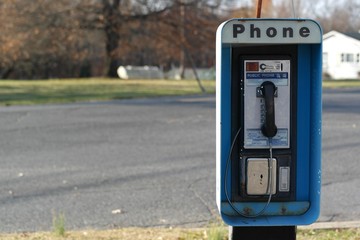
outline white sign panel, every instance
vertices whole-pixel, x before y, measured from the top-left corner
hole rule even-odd
[[[235,19],[227,21],[222,30],[222,43],[241,44],[271,44],[284,43],[288,44],[311,43],[321,43],[322,39],[321,38],[322,35],[320,27],[315,21],[309,20],[287,20],[277,19],[279,20],[263,19],[259,20],[255,19],[250,20],[244,19]]]

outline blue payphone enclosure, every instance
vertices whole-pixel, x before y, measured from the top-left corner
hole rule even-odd
[[[219,212],[225,223],[231,226],[278,226],[305,225],[313,223],[318,217],[320,213],[321,167],[321,114],[322,110],[321,103],[322,81],[322,30],[318,23],[312,20],[304,19],[232,19],[221,24],[217,30],[216,43],[216,199]],[[287,44],[297,45],[297,113],[296,141],[297,147],[296,155],[298,159],[296,163],[296,186],[295,201],[287,202],[271,202],[262,215],[252,218],[241,216],[231,207],[226,198],[224,184],[227,183],[227,187],[231,190],[231,172],[227,175],[228,181],[225,181],[225,170],[232,142],[231,135],[231,75],[232,47],[285,45]],[[232,202],[237,209],[253,212],[260,212],[265,202]]]

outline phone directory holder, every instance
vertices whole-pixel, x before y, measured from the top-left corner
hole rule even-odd
[[[217,30],[216,49],[216,157],[216,200],[221,217],[229,226],[281,226],[310,224],[318,218],[320,206],[321,170],[321,118],[322,30],[314,20],[300,19],[232,19],[221,24]]]

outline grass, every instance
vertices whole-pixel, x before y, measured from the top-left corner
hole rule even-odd
[[[55,211],[53,214],[53,232],[55,235],[56,236],[61,237],[65,237],[65,217],[63,213],[61,213],[57,215]]]
[[[61,103],[108,100],[131,98],[138,98],[166,96],[193,94],[200,94],[201,92],[195,80],[127,80],[115,79],[92,78],[88,79],[72,79],[50,80],[0,80],[0,105],[29,105],[38,104]],[[208,93],[215,93],[215,81],[202,81]]]
[[[298,238],[296,239],[301,240],[331,240],[335,239],[348,240],[359,240],[360,238],[360,229],[329,229],[325,230],[300,230],[297,236]]]
[[[13,105],[31,105],[38,104],[61,103],[96,101],[110,100],[130,98],[138,98],[195,94],[200,94],[201,92],[195,80],[127,80],[99,78],[90,78],[86,79],[73,79],[33,80],[0,80],[0,105],[6,106]],[[331,88],[360,87],[360,80],[325,80],[322,87]],[[208,93],[215,93],[215,81],[202,81],[202,82]]]
[[[347,80],[324,80],[323,83],[323,87],[328,88],[347,88],[360,87],[360,80],[349,79]]]
[[[221,238],[211,238],[217,235],[209,235],[209,231],[213,231],[208,228],[191,229],[177,228],[128,228],[112,230],[101,230],[97,231],[93,230],[73,231],[67,231],[64,236],[57,236],[52,233],[45,232],[10,234],[0,234],[0,239],[5,240],[20,240],[24,239],[33,240],[46,240],[55,239],[78,240],[93,240],[97,239],[101,240],[110,239],[114,240],[118,239],[125,240],[135,240],[139,239],[144,240],[151,240],[155,239],[168,240],[208,240],[212,239],[214,240],[227,239],[227,227],[220,227],[215,231],[222,232],[219,236]],[[298,230],[297,237],[298,240],[332,240],[336,239],[347,240],[360,240],[360,229],[341,229],[319,230],[302,230]]]
[[[227,239],[228,235],[228,228],[223,226],[215,226],[213,227],[212,227],[207,230],[208,240],[220,240]]]

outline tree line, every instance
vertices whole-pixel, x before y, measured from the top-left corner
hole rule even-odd
[[[1,0],[0,5],[0,79],[39,79],[102,76],[117,77],[116,71],[119,65],[135,65],[140,66],[147,65],[158,66],[166,71],[175,66],[183,70],[187,67],[215,67],[215,34],[217,26],[226,19],[233,17],[254,17],[255,4],[231,5],[229,0],[88,0],[34,0],[30,1],[20,0]],[[344,31],[344,24],[350,31],[360,27],[352,15],[358,5],[354,8],[335,8],[333,13],[322,14],[314,17],[323,22],[328,29],[337,27]],[[270,4],[266,5],[265,13],[272,17],[289,17],[285,14],[291,15],[287,1],[277,1],[276,4],[269,0]],[[335,15],[341,17],[341,21],[331,21]]]

